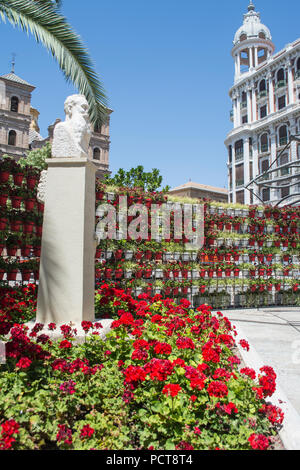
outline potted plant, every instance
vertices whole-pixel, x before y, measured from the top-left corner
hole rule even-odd
[[[16,279],[18,272],[19,264],[17,261],[13,260],[9,260],[6,262],[7,274],[7,281],[16,281]]]
[[[7,183],[9,179],[11,172],[13,158],[8,156],[3,156],[0,161],[0,183],[3,184]]]
[[[9,196],[10,191],[9,186],[5,184],[1,184],[0,189],[0,206],[4,208],[6,208],[7,204],[7,200]]]
[[[6,241],[6,246],[7,256],[12,257],[16,256],[17,250],[18,250],[21,243],[21,242],[18,236],[16,235],[10,234],[12,235],[9,235]]]

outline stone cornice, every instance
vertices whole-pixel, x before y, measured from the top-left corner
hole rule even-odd
[[[239,127],[232,130],[227,136],[225,141],[225,145],[229,144],[232,138],[237,138],[241,137],[246,134],[247,135],[254,133],[259,133],[264,130],[268,130],[269,128],[278,124],[286,122],[292,119],[296,119],[300,117],[300,104],[294,104],[289,106],[283,111],[274,113],[266,118],[252,123],[245,124]]]
[[[274,72],[279,66],[283,65],[284,67],[288,67],[292,59],[293,59],[300,54],[300,38],[293,43],[291,48],[288,47],[284,49],[276,54],[272,56],[263,64],[249,73],[245,74],[245,77],[241,76],[239,80],[233,85],[229,91],[230,98],[233,92],[244,91],[246,85],[250,82],[254,82],[262,78],[266,78],[267,74]]]

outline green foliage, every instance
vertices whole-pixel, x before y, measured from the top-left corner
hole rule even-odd
[[[51,145],[48,141],[41,149],[37,149],[29,152],[28,153],[27,157],[24,157],[19,160],[19,165],[24,168],[29,166],[37,169],[42,170],[47,169],[47,165],[45,161],[47,159],[51,158]]]
[[[78,88],[79,92],[85,96],[90,106],[90,118],[93,123],[99,125],[103,124],[107,118],[106,98],[105,93],[97,75],[93,68],[92,63],[86,48],[82,42],[80,36],[76,34],[66,20],[59,12],[60,1],[42,0],[35,1],[29,0],[0,0],[0,18],[4,23],[6,19],[14,26],[17,26],[28,34],[31,33],[37,41],[42,43],[49,51],[58,63],[67,81],[72,83]]]
[[[154,169],[150,172],[144,172],[144,166],[140,165],[135,168],[133,168],[128,171],[121,169],[112,177],[107,175],[105,179],[105,183],[109,185],[113,185],[117,186],[133,188],[141,188],[145,191],[154,192],[158,190],[161,186],[163,179],[158,169]],[[167,187],[163,188],[163,192],[168,192],[170,188],[168,185]]]

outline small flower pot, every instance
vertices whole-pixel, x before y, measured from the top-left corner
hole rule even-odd
[[[7,256],[12,257],[16,256],[17,250],[18,250],[18,246],[11,246],[6,248],[7,252]]]
[[[0,206],[2,207],[6,207],[8,196],[8,194],[0,194]]]
[[[21,229],[22,225],[22,221],[20,220],[14,220],[10,222],[10,227],[12,232],[19,232]]]
[[[43,226],[41,225],[37,225],[36,228],[36,234],[39,238],[40,237],[42,236]]]
[[[7,273],[7,281],[16,281],[17,273],[18,275],[18,270],[13,270]]]
[[[12,208],[16,209],[20,209],[22,200],[22,197],[16,196],[11,196],[11,200]]]
[[[34,224],[35,226],[34,222],[30,221],[24,221],[23,225],[23,229],[25,234],[32,234],[33,232]]]
[[[33,253],[35,257],[39,258],[41,255],[41,246],[35,246],[33,249]]]
[[[21,173],[17,173],[13,174],[13,178],[14,184],[15,185],[20,187],[22,184],[24,176],[24,174],[20,172]]]
[[[33,190],[35,187],[38,181],[38,178],[34,176],[27,176],[27,185],[28,189]]]
[[[32,249],[32,245],[23,245],[21,248],[21,256],[27,258],[25,257],[29,257]]]
[[[4,184],[8,182],[10,176],[10,172],[5,170],[6,171],[0,171],[0,183],[4,183]]]
[[[29,282],[31,277],[31,271],[22,271],[21,273],[23,283],[24,282]]]
[[[35,208],[36,202],[36,200],[32,198],[33,199],[27,199],[24,201],[25,205],[26,212],[27,211],[31,211]]]

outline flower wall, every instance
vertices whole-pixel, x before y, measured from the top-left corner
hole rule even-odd
[[[266,305],[299,305],[300,254],[299,223],[300,208],[289,207],[282,209],[267,207],[229,206],[223,207],[220,203],[197,201],[204,204],[205,216],[205,244],[200,251],[185,251],[184,240],[169,239],[156,242],[150,239],[146,240],[101,240],[96,253],[96,282],[104,281],[126,289],[136,297],[142,292],[159,294],[179,300],[183,297],[189,298],[195,306],[206,303],[216,308],[237,307],[253,307]],[[152,203],[160,205],[166,202],[166,196],[160,193],[144,194],[140,191],[119,188],[115,193],[107,193],[100,183],[97,192],[97,207],[103,203],[110,202],[118,209],[119,195],[127,196],[128,207],[135,203],[145,204],[149,209]],[[128,224],[134,218],[128,216]]]
[[[185,251],[184,240],[169,239],[158,242],[151,240],[106,240],[99,243],[96,255],[96,286],[104,281],[125,289],[136,297],[143,292],[171,297],[178,301],[182,298],[188,298],[194,306],[206,303],[216,308],[239,307],[251,307],[275,305],[299,305],[300,254],[299,223],[300,208],[250,207],[199,201],[189,200],[194,204],[204,204],[205,214],[205,244],[200,251]],[[37,282],[41,244],[43,205],[37,202],[36,195],[39,171],[28,167],[24,170],[12,160],[2,160],[0,164],[0,282],[4,284]],[[173,200],[162,193],[145,193],[137,189],[114,188],[114,192],[109,192],[99,180],[96,185],[96,208],[107,202],[112,202],[118,211],[118,199],[120,195],[127,196],[128,207],[135,203],[144,204],[149,210],[152,203],[160,205]],[[133,217],[128,217],[129,224]],[[180,203],[179,197],[175,202]]]
[[[0,281],[15,282],[13,281],[24,282],[38,280],[40,254],[43,216],[43,205],[38,202],[36,198],[36,192],[40,174],[39,171],[30,167],[22,168],[13,159],[5,159],[0,162]]]

